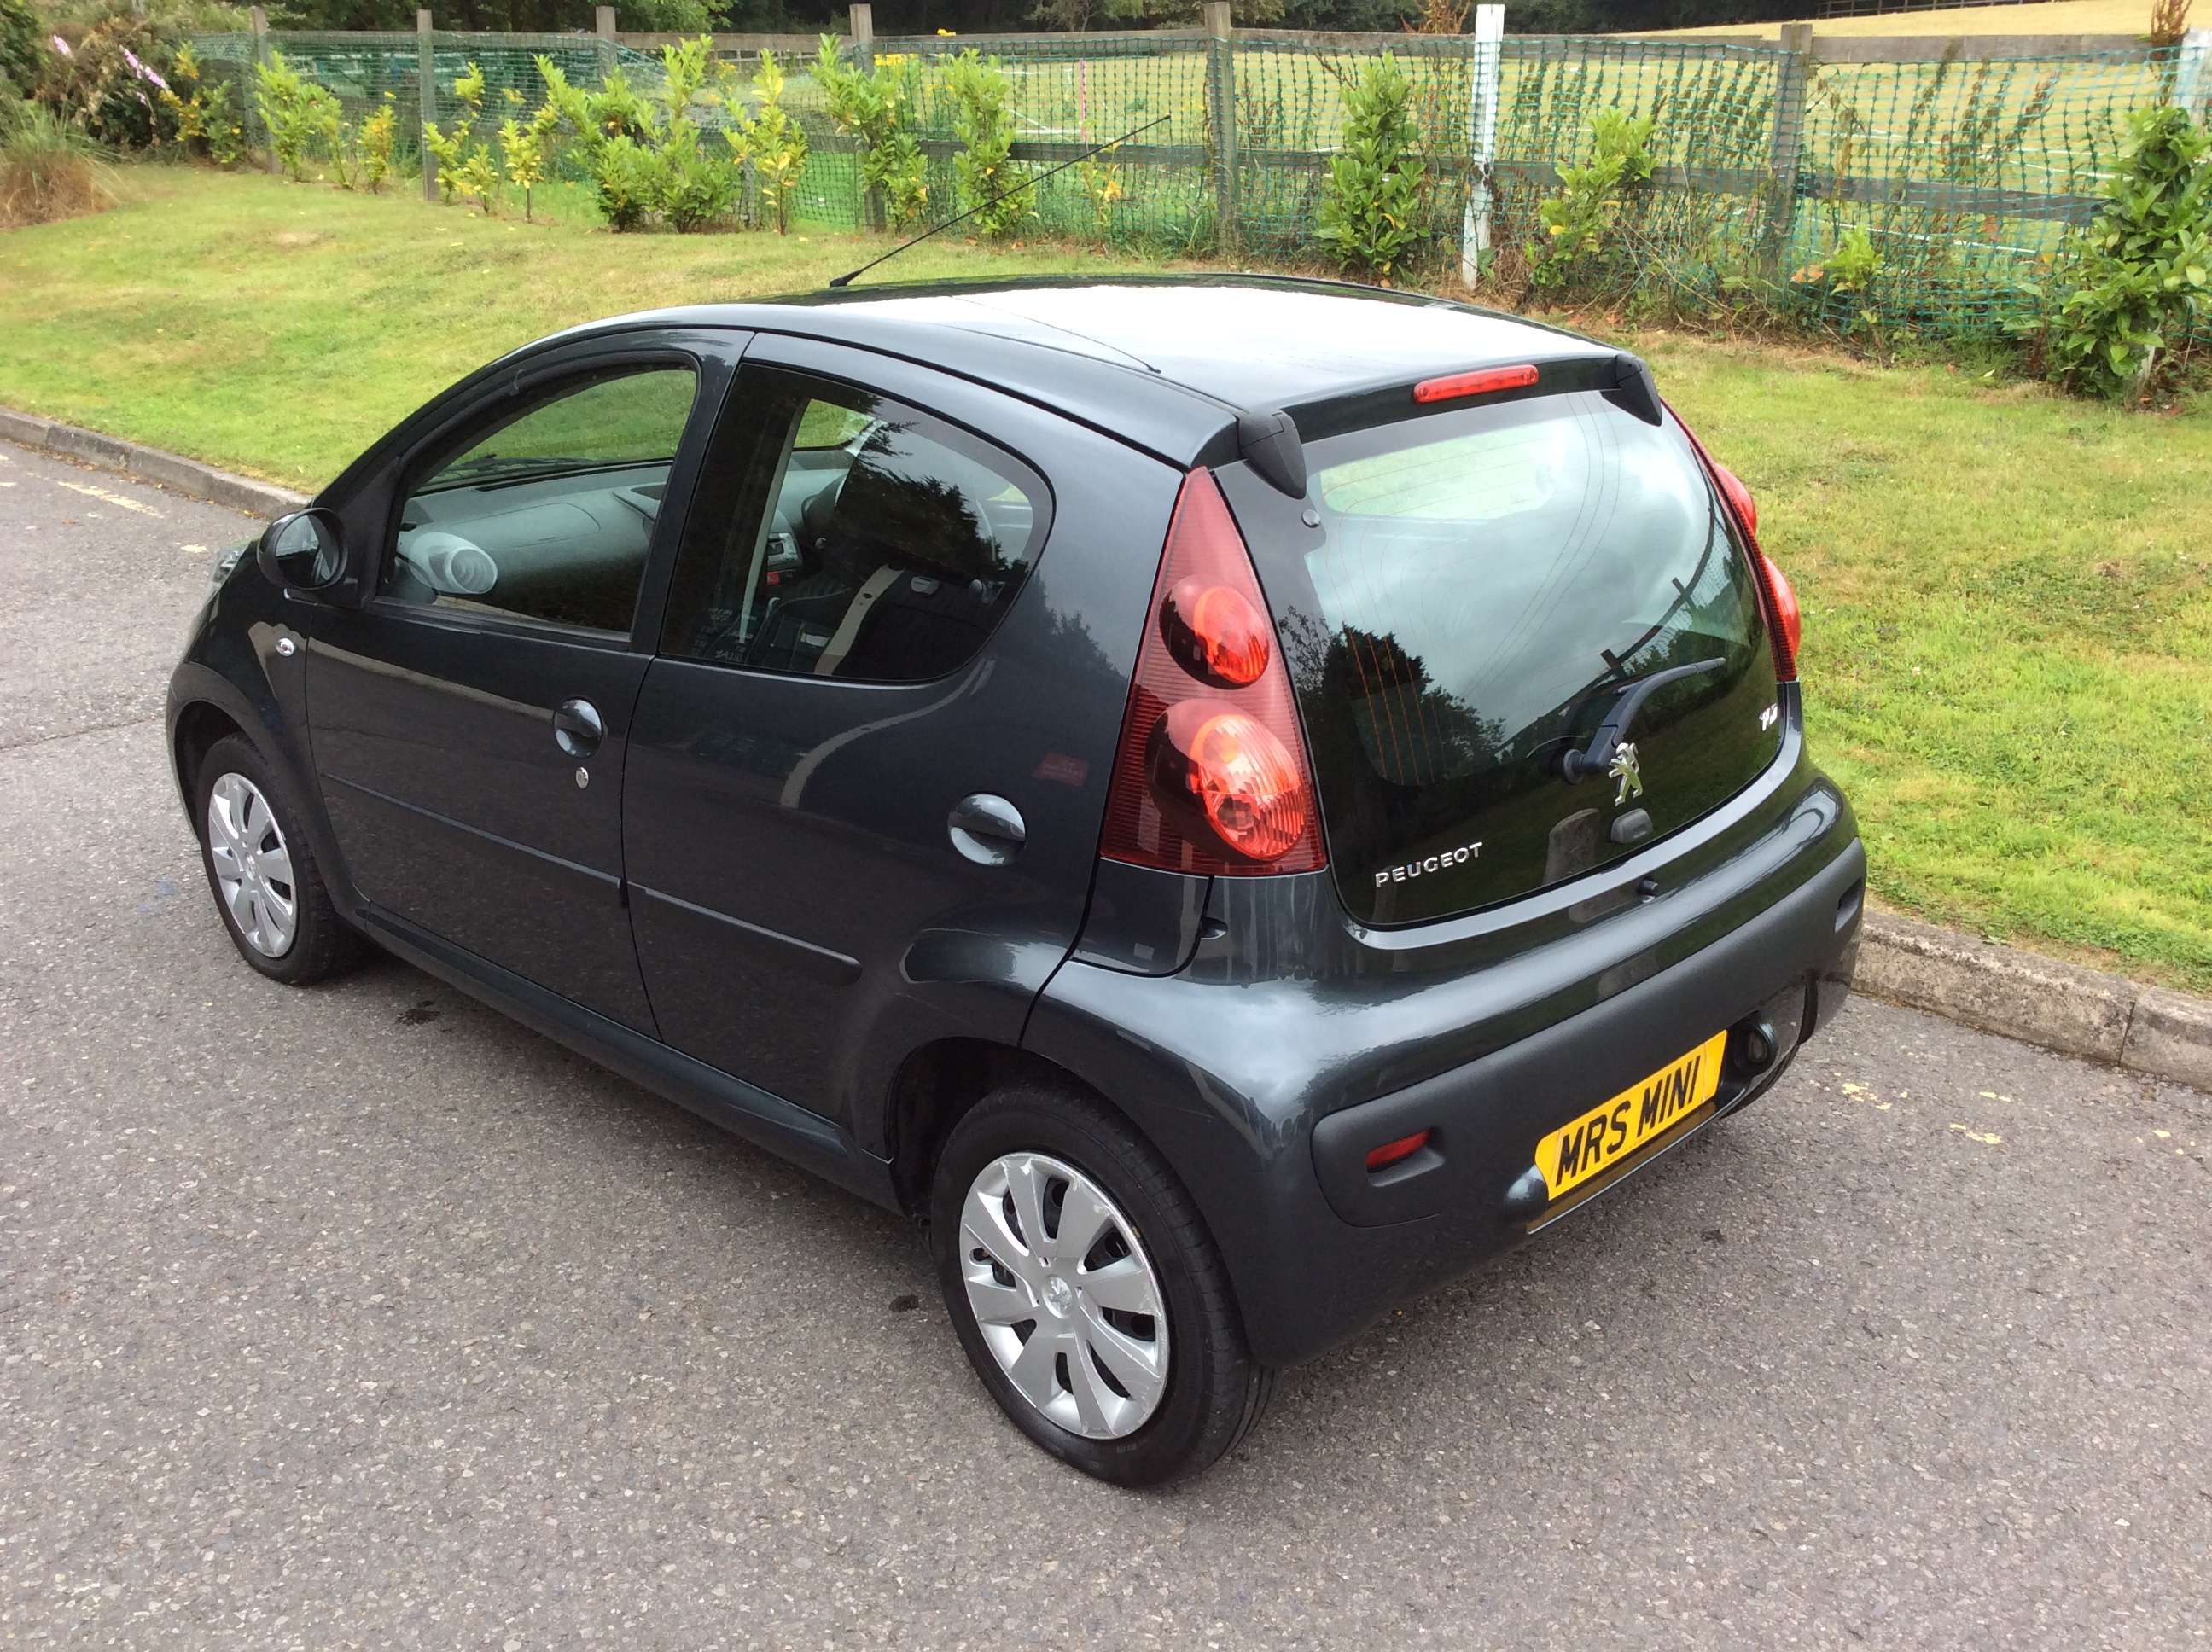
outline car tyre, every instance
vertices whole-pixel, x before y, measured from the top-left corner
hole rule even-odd
[[[1117,1114],[1075,1092],[1040,1084],[1017,1084],[993,1092],[961,1119],[945,1145],[932,1186],[931,1242],[946,1307],[975,1370],[1010,1418],[1041,1448],[1084,1473],[1126,1487],[1161,1485],[1200,1473],[1240,1442],[1258,1422],[1273,1392],[1274,1373],[1253,1360],[1221,1255],[1185,1189],[1151,1146]]]
[[[307,986],[356,963],[362,950],[359,938],[340,918],[328,896],[321,872],[301,823],[304,815],[288,781],[243,735],[230,735],[213,744],[196,774],[194,817],[210,888],[228,933],[242,957],[260,974],[286,985]]]

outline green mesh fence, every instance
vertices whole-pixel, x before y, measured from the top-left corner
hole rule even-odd
[[[924,67],[915,128],[929,165],[933,216],[953,208],[957,137],[933,64],[969,48],[997,59],[1012,82],[1017,158],[1036,171],[1152,121],[1134,141],[1038,185],[1036,231],[1148,253],[1233,254],[1257,261],[1310,262],[1329,157],[1343,141],[1346,87],[1386,51],[1412,82],[1427,177],[1423,209],[1436,260],[1457,266],[1473,190],[1487,176],[1491,239],[1511,271],[1520,246],[1540,237],[1537,203],[1558,190],[1557,168],[1587,156],[1591,117],[1607,107],[1654,118],[1652,179],[1625,193],[1619,227],[1575,274],[1583,291],[1698,305],[1754,294],[1780,301],[1816,325],[1953,338],[1998,336],[2038,305],[2033,290],[2069,229],[2088,221],[2133,110],[2199,94],[2175,52],[2135,49],[2066,57],[1819,64],[1764,45],[1512,35],[1496,50],[1494,141],[1485,167],[1471,117],[1490,77],[1471,37],[1240,33],[1233,42],[1167,32],[878,39],[866,48],[878,61],[920,58]],[[474,63],[484,71],[488,120],[541,101],[540,53],[586,88],[618,70],[641,90],[661,82],[660,58],[589,36],[440,33],[428,37],[435,83],[433,118],[447,126],[463,112],[452,85]],[[277,33],[262,39],[337,94],[350,120],[392,95],[410,164],[420,113],[422,35]],[[881,222],[863,194],[855,142],[835,129],[805,56],[786,53],[784,106],[808,131],[811,149],[793,210],[799,219],[848,230]],[[228,33],[195,41],[211,73],[250,77],[254,37]],[[1858,231],[1875,261],[1854,281],[1838,276],[1834,255]],[[757,50],[719,52],[749,84]]]

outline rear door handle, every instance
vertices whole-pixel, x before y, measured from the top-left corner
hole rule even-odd
[[[963,856],[981,865],[1004,865],[1015,859],[1026,841],[1025,824],[1020,813],[1009,800],[994,794],[977,793],[962,799],[950,811],[947,828],[953,845]]]
[[[574,697],[562,703],[553,714],[554,737],[561,750],[570,758],[585,759],[593,754],[605,734],[605,724],[598,709],[587,701]]]

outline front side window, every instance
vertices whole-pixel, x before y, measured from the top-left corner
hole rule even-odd
[[[1046,489],[1024,464],[963,431],[860,389],[757,367],[748,372],[738,424],[719,442],[708,468],[725,472],[726,506],[704,493],[681,554],[663,647],[670,654],[852,682],[915,682],[957,671],[976,653],[1018,595],[1047,526]]]
[[[689,367],[632,367],[563,382],[507,406],[489,427],[478,426],[418,468],[408,486],[395,540],[380,577],[380,594],[392,599],[612,632],[629,631],[668,475],[692,407],[697,380]]]

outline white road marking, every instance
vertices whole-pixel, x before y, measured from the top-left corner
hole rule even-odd
[[[55,477],[49,479],[64,487],[96,499],[149,515],[159,518],[162,513],[136,501],[96,486],[75,483]]]

